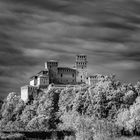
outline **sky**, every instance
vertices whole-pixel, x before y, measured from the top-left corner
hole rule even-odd
[[[135,84],[140,78],[140,8],[140,0],[66,0],[0,0],[0,96],[5,97],[10,92],[14,91],[20,93],[20,86],[28,84],[29,78],[40,70],[44,68],[44,62],[50,59],[58,59],[61,66],[73,66],[76,54],[83,53],[88,56],[88,72],[91,74],[101,73],[99,74],[116,74],[116,78],[124,82]]]

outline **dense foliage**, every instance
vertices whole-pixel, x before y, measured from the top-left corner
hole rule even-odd
[[[73,87],[69,86],[64,89],[56,88],[49,89],[47,92],[40,91],[38,96],[32,101],[26,104],[24,103],[16,93],[10,93],[4,101],[1,110],[0,130],[21,131],[45,131],[53,129],[65,130],[71,130],[75,132],[77,139],[93,139],[97,140],[102,138],[100,137],[112,137],[120,136],[124,132],[128,132],[131,134],[136,134],[140,133],[140,81],[136,85],[128,84],[123,84],[116,80],[114,76],[108,76],[98,75],[98,82],[95,84],[90,86],[86,85],[78,85]]]

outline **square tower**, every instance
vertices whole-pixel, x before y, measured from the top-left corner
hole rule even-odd
[[[51,61],[47,61],[47,67],[49,71],[49,83],[57,83],[58,82],[57,78],[58,72],[58,61],[56,60],[49,60]]]
[[[75,67],[77,71],[77,75],[76,79],[77,83],[86,83],[87,73],[87,56],[84,54],[80,54],[76,55],[76,60]]]

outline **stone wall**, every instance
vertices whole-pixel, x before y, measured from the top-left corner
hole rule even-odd
[[[21,99],[25,102],[27,102],[32,99],[37,95],[37,87],[26,85],[28,86],[25,86],[21,87]]]
[[[60,69],[59,67],[58,74],[58,80],[60,84],[76,84],[76,70],[68,68],[62,68]]]

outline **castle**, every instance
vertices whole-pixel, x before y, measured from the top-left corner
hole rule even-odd
[[[59,67],[58,62],[59,61],[53,60],[47,61],[45,64],[45,68],[39,72],[35,75],[30,78],[30,81],[29,85],[28,85],[21,87],[21,98],[24,102],[28,102],[28,100],[30,100],[34,98],[38,93],[38,89],[47,89],[49,85],[49,84],[60,85],[74,85],[79,84],[86,83],[88,79],[87,76],[87,56],[83,54],[77,54],[76,57],[75,64],[73,68],[67,67]]]

